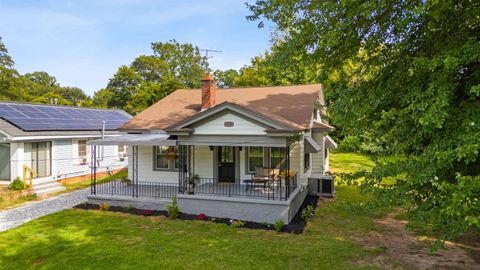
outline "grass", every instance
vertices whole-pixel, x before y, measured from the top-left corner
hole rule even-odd
[[[362,154],[352,153],[336,152],[332,152],[329,158],[330,162],[330,170],[334,173],[338,173],[342,172],[347,173],[353,172],[361,170],[370,170],[374,166],[374,162],[367,156]]]
[[[4,210],[12,208],[17,207],[27,202],[36,201],[50,197],[52,197],[63,193],[70,192],[81,189],[86,188],[90,186],[90,180],[86,180],[88,181],[84,181],[72,184],[63,184],[66,190],[40,197],[38,197],[35,195],[31,195],[23,196],[13,200],[9,199],[4,199],[0,197],[0,210]],[[115,180],[120,179],[127,177],[127,171],[120,171],[118,173],[104,177],[98,180],[97,183],[102,183]],[[6,192],[10,192],[8,189],[5,193]]]
[[[126,171],[121,171],[114,174],[107,176],[104,177],[98,180],[97,179],[97,184],[99,183],[103,183],[128,177],[128,172]],[[76,183],[68,184],[64,184],[64,187],[65,185],[67,191],[72,191],[82,189],[90,186],[91,184],[90,178],[89,180],[84,181]]]
[[[0,210],[8,209],[22,204],[27,202],[36,200],[39,198],[34,194],[32,195],[28,195],[17,198],[12,200],[10,199],[5,199],[0,197]]]
[[[359,234],[374,230],[372,219],[385,213],[385,209],[365,209],[364,202],[370,198],[353,187],[339,186],[337,190],[337,201],[321,201],[313,221],[309,222],[304,233],[299,235],[241,228],[233,228],[226,225],[196,221],[181,221],[155,217],[146,217],[103,211],[67,210],[35,220],[15,229],[0,233],[0,265],[5,269],[166,269],[319,269],[371,269],[370,267],[357,265],[352,262],[368,255],[374,255],[384,251],[377,249],[364,249],[348,237],[352,234]],[[337,152],[332,157],[332,169],[341,170],[352,168],[351,164],[338,163]],[[354,156],[367,165],[368,161],[362,156]]]

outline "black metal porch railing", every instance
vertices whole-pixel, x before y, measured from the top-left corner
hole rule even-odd
[[[134,183],[127,181],[116,180],[108,182],[97,184],[96,190],[96,194],[109,195],[131,196],[138,197],[165,198],[171,198],[178,194],[179,189],[177,184],[168,183],[152,182],[142,182]]]
[[[297,186],[297,180],[296,175],[287,179],[271,179],[259,182],[255,182],[242,180],[237,180],[234,182],[222,182],[214,178],[202,178],[194,185],[189,185],[185,188],[180,188],[179,184],[169,183],[141,181],[137,182],[117,180],[103,183],[96,183],[96,194],[101,195],[109,195],[158,198],[171,198],[180,193],[187,194],[196,194],[227,197],[236,197],[253,198],[271,200],[288,200],[291,194]]]
[[[249,180],[235,180],[235,182],[222,182],[214,178],[202,178],[194,185],[189,185],[187,189],[188,193],[193,194],[203,194],[233,197],[247,197],[271,200],[288,200],[288,199],[297,186],[297,180],[296,175],[288,179],[273,179],[257,182],[253,182]]]

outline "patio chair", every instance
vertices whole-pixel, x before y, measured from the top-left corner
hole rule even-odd
[[[279,171],[279,169],[275,169],[258,167],[252,175],[250,180],[243,180],[245,181],[243,182],[247,184],[245,192],[246,191],[248,191],[251,187],[255,187],[259,185],[261,185],[265,190],[267,187],[267,183],[272,180],[278,179]]]

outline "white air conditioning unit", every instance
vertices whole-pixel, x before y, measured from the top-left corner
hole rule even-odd
[[[125,159],[126,157],[127,159],[128,154],[125,152],[119,152],[119,157],[120,161],[124,161]]]
[[[316,176],[312,176],[308,178],[309,186],[309,194],[328,198],[334,198],[335,196],[335,188],[334,183],[335,185],[334,176],[320,175]]]
[[[80,160],[80,164],[83,165],[87,164],[88,162],[87,157],[81,157]]]

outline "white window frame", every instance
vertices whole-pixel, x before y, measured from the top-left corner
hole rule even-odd
[[[116,148],[117,149],[116,154],[118,160],[124,160],[128,158],[128,146],[126,145],[117,145]],[[123,148],[122,151],[121,150],[120,152],[121,148]]]
[[[87,144],[87,142],[90,140],[87,138],[83,139],[76,139],[72,141],[73,154],[74,164],[80,165],[84,165],[89,164],[90,160],[90,148]],[[82,157],[79,155],[80,149],[79,150],[80,145],[79,142],[81,141],[85,141],[85,155],[86,156]]]
[[[46,143],[49,147],[48,151],[49,151],[48,163],[47,167],[49,171],[49,173],[45,175],[39,176],[37,175],[32,178],[40,178],[51,177],[53,174],[53,156],[54,146],[53,141],[34,141],[32,142],[25,142],[30,144],[30,154],[34,153],[33,149],[33,144],[44,143]],[[25,165],[26,165],[32,169],[37,173],[39,161],[38,156],[38,146],[36,151],[37,157],[34,158],[30,156],[30,159],[25,159]],[[34,159],[37,164],[37,166],[36,167],[33,163]]]
[[[157,153],[159,148],[160,147],[164,147],[162,146],[153,146],[153,170],[156,171],[177,171],[180,169],[176,167],[178,166],[178,165],[176,161],[177,157],[176,154],[177,150],[176,148],[177,146],[164,146],[166,147],[167,147],[167,154],[163,154],[161,155]],[[167,168],[158,168],[157,165],[157,158],[160,156],[165,156],[167,159]],[[171,147],[173,148],[174,157],[172,160],[168,159],[168,149]]]

